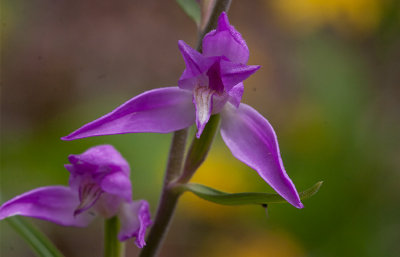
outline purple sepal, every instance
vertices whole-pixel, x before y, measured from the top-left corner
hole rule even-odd
[[[223,56],[227,57],[230,61],[238,63],[246,64],[249,58],[249,50],[244,39],[243,39],[241,35],[234,27],[229,24],[228,17],[224,11],[219,17],[218,24],[216,30],[213,30],[206,35],[203,40],[202,47],[204,56]]]
[[[74,226],[83,227],[88,225],[95,216],[95,213],[91,212],[86,212],[79,215],[74,215],[74,211],[79,204],[78,192],[68,187],[62,186],[48,186],[46,187],[42,187],[29,191],[10,200],[3,204],[0,208],[0,220],[11,216],[18,215],[31,217],[50,221],[65,226]]]
[[[123,203],[120,210],[118,215],[121,223],[121,228],[117,238],[121,241],[124,241],[132,237],[136,237],[135,243],[139,248],[143,248],[146,244],[145,239],[146,230],[152,223],[150,216],[149,205],[147,201],[143,200],[133,201],[129,203]]]
[[[190,91],[182,90],[177,87],[168,87],[151,90],[143,93],[135,97],[118,107],[113,111],[100,118],[85,125],[69,135],[62,138],[64,140],[72,140],[89,137],[96,136],[131,133],[153,132],[154,133],[167,133],[182,129],[190,126],[195,122],[194,108]]]
[[[251,107],[245,104],[241,104],[237,109],[228,103],[221,114],[221,134],[224,141],[235,157],[257,171],[260,176],[278,193],[291,204],[298,208],[304,208],[295,187],[284,168],[280,154],[277,138],[275,133],[272,127],[267,120]]]
[[[197,80],[199,79],[193,80],[193,79],[202,74],[209,69],[211,65],[215,62],[215,58],[209,58],[205,57],[200,53],[181,40],[178,41],[178,46],[184,60],[186,67],[180,78],[178,82],[178,86],[183,89],[191,90],[199,83]],[[203,81],[200,79],[203,85],[200,86],[207,86],[208,82],[207,78],[203,77]]]
[[[245,80],[250,76],[256,72],[261,66],[257,65],[248,65],[226,61],[222,60],[220,66],[221,78],[226,92],[228,92],[235,86]]]

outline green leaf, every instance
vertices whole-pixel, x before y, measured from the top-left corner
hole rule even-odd
[[[208,201],[223,205],[240,205],[255,204],[259,205],[277,203],[287,203],[287,201],[277,194],[256,192],[234,193],[228,193],[224,192],[199,184],[189,183],[191,184],[183,184],[178,186],[179,190],[185,191],[189,191],[201,198]],[[300,193],[299,195],[302,200],[306,199],[312,196],[317,193],[323,182],[322,181],[315,184],[315,185],[310,188]]]
[[[5,219],[9,224],[30,246],[37,256],[42,257],[63,257],[63,255],[54,245],[47,236],[46,236],[31,224],[20,217],[16,216]]]
[[[197,1],[195,0],[176,0],[176,1],[188,16],[194,20],[197,25],[201,24],[200,23],[201,17],[201,12],[200,7]]]

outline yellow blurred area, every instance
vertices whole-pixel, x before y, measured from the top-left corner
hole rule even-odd
[[[304,256],[304,252],[298,242],[287,233],[274,231],[273,233],[253,234],[245,234],[232,240],[232,236],[220,237],[220,241],[213,242],[213,248],[207,249],[207,253],[202,256],[215,257],[225,256],[234,257],[283,257]]]
[[[306,32],[314,30],[327,25],[332,26],[342,32],[355,31],[362,33],[367,33],[375,30],[379,23],[382,15],[382,8],[386,1],[382,0],[282,0],[277,0],[269,1],[264,1],[273,11],[282,23],[300,32]]]

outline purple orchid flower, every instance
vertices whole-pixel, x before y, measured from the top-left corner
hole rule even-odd
[[[203,40],[202,45],[203,53],[199,53],[182,41],[179,41],[179,48],[186,64],[186,68],[179,80],[178,87],[169,87],[156,89],[145,92],[133,98],[106,115],[85,125],[62,139],[71,140],[94,136],[117,134],[149,132],[160,133],[168,133],[189,127],[195,123],[198,129],[196,136],[200,137],[204,128],[212,114],[221,113],[221,134],[224,141],[235,157],[257,171],[262,178],[287,201],[299,209],[303,207],[295,187],[285,171],[281,158],[276,135],[272,127],[267,120],[251,107],[240,102],[243,94],[243,81],[260,68],[260,66],[250,66],[246,64],[249,57],[249,50],[244,40],[238,31],[230,25],[226,14],[222,13],[219,18],[217,28],[206,35]]]
[[[0,208],[0,220],[15,215],[19,215],[37,218],[50,221],[60,225],[69,226],[86,227],[98,214],[107,219],[117,215],[121,223],[121,228],[117,238],[121,241],[136,237],[135,243],[140,249],[146,245],[144,239],[147,227],[151,225],[149,206],[146,200],[132,201],[132,194],[130,178],[130,169],[129,165],[116,149],[110,145],[100,145],[89,149],[80,155],[69,155],[70,164],[66,164],[65,168],[70,172],[69,187],[63,186],[48,186],[35,189],[18,196],[4,203]]]

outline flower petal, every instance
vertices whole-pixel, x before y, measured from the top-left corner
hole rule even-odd
[[[249,58],[249,50],[244,40],[241,35],[234,27],[229,24],[228,17],[224,11],[219,17],[218,24],[216,30],[213,30],[206,35],[203,40],[202,48],[204,56],[223,56],[227,57],[230,61],[239,63],[246,64]]]
[[[205,57],[200,53],[187,44],[182,40],[179,40],[178,43],[179,50],[180,50],[184,59],[186,65],[186,69],[184,73],[185,74],[192,76],[196,76],[202,73],[206,70],[208,69],[208,58]]]
[[[91,173],[89,174],[108,173],[114,171],[121,171],[127,175],[129,175],[130,171],[130,167],[128,163],[118,151],[111,145],[99,145],[90,148],[81,154],[72,154],[68,156],[68,161],[72,164],[73,168],[71,169],[67,168],[71,173],[76,174]]]
[[[262,178],[278,193],[291,204],[298,208],[303,207],[295,187],[285,170],[282,162],[276,135],[272,127],[266,119],[259,114],[256,110],[245,104],[240,104],[239,108],[236,109],[228,103],[221,114],[221,134],[224,141],[235,157],[257,171]]]
[[[150,216],[149,205],[147,201],[143,200],[133,201],[129,203],[123,203],[120,210],[118,216],[120,220],[121,224],[121,228],[117,238],[121,241],[127,240],[132,237],[136,237],[135,243],[139,248],[143,248],[146,244],[144,239],[145,237],[147,227],[152,224]]]
[[[195,104],[196,114],[196,124],[198,131],[197,129],[196,138],[200,138],[201,134],[211,115],[213,107],[213,99],[214,91],[208,88],[209,87],[203,87],[199,86],[194,89],[193,96],[193,103]]]
[[[94,213],[83,213],[80,215],[74,216],[74,210],[79,204],[79,200],[78,193],[68,187],[60,186],[48,186],[35,189],[18,196],[4,203],[0,208],[0,220],[11,216],[18,215],[26,216],[45,220],[66,226],[77,226],[82,227],[87,226],[94,217]]]
[[[239,83],[235,86],[228,92],[229,96],[229,102],[231,103],[237,108],[239,107],[243,94],[244,90],[244,86],[242,81],[241,83]]]
[[[238,63],[234,63],[229,61],[221,60],[220,66],[221,72],[221,77],[224,87],[227,92],[231,90],[234,86],[241,82],[245,80],[259,69],[262,66],[254,65],[247,65]]]
[[[131,182],[129,177],[130,176],[120,172],[115,172],[105,176],[102,180],[100,184],[100,186],[104,192],[114,195],[115,195],[126,200],[126,201],[130,201],[132,198],[132,191]]]
[[[117,187],[125,187],[125,181],[129,181],[130,167],[128,163],[118,151],[111,145],[100,145],[88,149],[84,153],[69,155],[68,158],[71,164],[64,165],[65,167],[71,174],[69,181],[70,187],[76,190],[80,190],[81,184],[94,183],[100,185],[105,178],[110,175],[115,176],[115,173],[122,174],[120,175],[128,178],[124,181],[118,180],[122,184]],[[113,178],[114,183],[117,182]],[[104,188],[102,188],[105,192]]]
[[[188,127],[194,123],[194,107],[191,101],[191,92],[180,89],[177,87],[168,87],[151,90],[143,93],[133,98],[117,108],[113,111],[98,119],[83,126],[69,135],[62,138],[64,140],[71,140],[95,136],[118,134],[150,132],[159,133],[167,133]]]
[[[94,205],[103,193],[103,191],[100,186],[96,183],[89,181],[80,184],[79,191],[79,198],[80,202],[78,206],[76,208],[74,212],[74,215],[78,215],[87,210]]]

